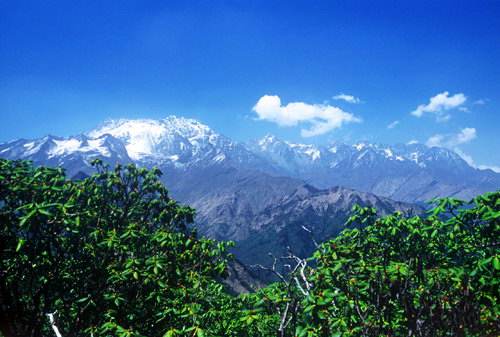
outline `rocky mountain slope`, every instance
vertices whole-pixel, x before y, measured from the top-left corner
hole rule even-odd
[[[424,210],[417,205],[404,203],[366,193],[340,187],[335,187],[324,190],[317,189],[309,185],[303,183],[293,186],[294,190],[287,194],[285,189],[280,190],[282,197],[276,195],[272,198],[261,200],[254,209],[247,208],[242,212],[231,213],[235,209],[234,195],[229,189],[223,189],[229,197],[217,200],[216,207],[212,208],[199,207],[197,220],[200,230],[210,236],[222,240],[231,240],[236,242],[235,255],[246,264],[257,264],[269,265],[272,261],[269,256],[269,252],[278,257],[285,255],[289,246],[297,256],[309,257],[316,248],[315,241],[320,243],[337,235],[344,228],[344,223],[351,214],[351,209],[354,204],[376,208],[381,216],[397,211],[410,215],[421,215]],[[273,177],[269,177],[265,184],[258,184],[257,188],[265,192],[275,191],[280,182]],[[237,188],[244,188],[246,183],[255,185],[255,181],[240,182]],[[247,205],[254,204],[250,201],[245,199],[240,203]],[[271,275],[260,275],[265,278]],[[312,237],[307,231],[312,231]]]

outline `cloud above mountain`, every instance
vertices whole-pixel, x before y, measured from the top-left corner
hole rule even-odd
[[[463,104],[468,99],[465,95],[461,93],[450,96],[448,91],[446,91],[430,98],[429,103],[426,105],[423,104],[418,106],[411,114],[417,117],[421,117],[425,113],[429,113],[434,114],[437,122],[443,122],[449,120],[451,117],[451,115],[445,112],[451,109],[456,108]]]
[[[351,95],[343,94],[345,93],[341,93],[337,95],[332,97],[335,100],[342,100],[349,103],[361,103],[361,100],[357,97]]]
[[[334,129],[342,127],[346,123],[361,123],[362,119],[337,107],[326,104],[309,104],[301,102],[293,102],[286,105],[282,105],[281,100],[277,95],[264,95],[259,100],[252,110],[258,115],[258,120],[265,120],[273,122],[281,126],[295,126],[301,123],[307,123],[311,125],[309,129],[302,129],[300,134],[304,137],[310,137],[324,134]]]
[[[396,127],[400,122],[399,120],[396,120],[387,125],[387,129],[392,129]]]
[[[471,166],[475,168],[482,169],[480,170],[490,169],[497,173],[500,173],[500,168],[499,166],[489,165],[480,165],[475,162],[471,156],[465,153],[461,150],[458,148],[454,148],[454,151]]]
[[[462,129],[456,134],[447,134],[449,135],[438,134],[431,137],[427,140],[426,145],[430,147],[434,146],[452,148],[458,146],[458,145],[467,143],[476,138],[477,134],[476,129],[467,127]]]

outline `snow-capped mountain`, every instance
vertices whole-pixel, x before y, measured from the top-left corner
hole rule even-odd
[[[300,179],[321,189],[339,185],[407,202],[422,202],[438,197],[454,196],[466,199],[483,192],[497,190],[500,186],[500,175],[490,170],[479,170],[471,167],[457,154],[447,149],[434,147],[429,148],[421,144],[397,144],[392,146],[367,142],[360,142],[350,145],[337,142],[321,146],[289,142],[270,135],[244,144],[237,143],[195,120],[172,116],[159,120],[141,119],[137,120],[125,119],[107,121],[97,128],[86,133],[70,137],[49,136],[35,140],[20,139],[0,145],[0,157],[10,158],[33,159],[36,164],[65,167],[70,177],[80,172],[91,173],[88,163],[97,156],[110,164],[134,162],[141,166],[160,166],[174,181],[167,185],[176,188],[183,184],[172,177],[180,174],[193,176],[209,168],[212,173],[222,169],[244,169],[263,172],[275,176],[286,176]],[[182,191],[182,185],[177,190]]]
[[[267,135],[261,139],[249,141],[246,145],[249,150],[262,156],[281,169],[300,172],[314,166],[334,168],[344,160],[349,159],[355,167],[366,165],[371,165],[378,160],[400,162],[411,162],[423,168],[427,168],[444,164],[448,166],[459,167],[469,167],[467,163],[457,154],[447,149],[434,147],[430,148],[421,144],[397,144],[392,146],[381,144],[365,142],[359,142],[353,145],[349,145],[337,142],[327,145],[316,145],[295,143],[279,139],[272,135]]]
[[[191,119],[177,118],[172,116],[161,120],[151,120],[147,119],[135,120],[119,119],[121,120],[110,120],[106,122],[100,127],[87,133],[88,137],[97,138],[107,134],[112,136],[122,141],[130,157],[136,161],[164,162],[165,161],[185,163],[200,155],[205,155],[214,149],[217,150],[233,145],[231,141],[225,137],[214,133],[210,128]]]
[[[129,156],[123,142],[107,134],[97,137],[89,137],[85,135],[78,135],[71,137],[60,137],[49,135],[39,139],[33,140],[19,139],[6,143],[0,144],[0,157],[10,159],[16,159],[33,160],[35,164],[47,166],[61,166],[66,169],[68,176],[73,176],[80,171],[88,170],[90,166],[90,161],[96,158],[101,158],[105,161],[111,164],[122,163],[132,163],[133,161]]]
[[[265,162],[241,145],[222,135],[216,133],[206,126],[193,119],[181,118],[174,116],[159,120],[144,119],[134,120],[125,119],[115,120],[109,120],[95,130],[85,133],[88,137],[96,139],[105,135],[109,135],[122,142],[130,158],[140,164],[146,164],[160,166],[172,166],[179,169],[183,169],[197,165],[210,165],[224,163],[254,165],[257,160],[259,165],[267,166]]]
[[[294,143],[269,135],[261,139],[246,143],[248,149],[264,158],[272,167],[270,171],[262,170],[273,174],[277,173],[301,179],[315,186],[322,188],[338,185],[369,192],[397,200],[411,202],[423,202],[437,197],[452,196],[466,199],[486,191],[497,190],[500,186],[500,175],[490,170],[479,170],[470,166],[456,153],[448,149],[435,147],[430,148],[421,144],[397,144],[392,146],[367,142],[361,142],[351,145],[336,142],[328,145],[311,145]]]
[[[215,133],[207,126],[202,124],[195,120],[171,116],[161,120],[141,119],[136,120],[124,119],[107,121],[97,128],[86,133],[68,137],[58,137],[50,135],[40,139],[34,140],[19,139],[6,143],[0,144],[0,157],[12,159],[32,159],[39,165],[62,166],[66,168],[69,176],[74,175],[79,170],[90,174],[89,162],[93,159],[99,157],[109,164],[124,163],[136,163],[141,166],[159,166],[179,170],[186,170],[194,167],[216,165],[236,166],[240,165],[265,167],[270,170],[265,161],[248,150],[243,146],[222,135]]]

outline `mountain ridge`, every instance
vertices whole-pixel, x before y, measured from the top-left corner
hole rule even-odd
[[[66,167],[69,177],[81,171],[88,174],[90,160],[101,156],[107,163],[135,163],[145,167],[158,166],[170,171],[183,171],[214,165],[258,170],[274,176],[286,176],[302,180],[316,187],[323,189],[333,186],[343,186],[402,201],[422,204],[426,201],[438,197],[457,197],[467,199],[484,192],[497,189],[500,185],[500,174],[489,170],[482,170],[471,167],[456,153],[448,149],[435,147],[428,147],[422,144],[400,144],[390,145],[361,141],[351,145],[336,141],[326,145],[316,145],[290,142],[271,135],[243,143],[235,142],[194,119],[172,116],[160,120],[146,119],[129,119],[107,120],[95,129],[78,135],[66,137],[48,136],[33,140],[20,139],[0,144],[0,156],[8,158],[32,159],[38,164]]]

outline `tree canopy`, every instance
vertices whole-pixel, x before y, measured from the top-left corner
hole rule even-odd
[[[58,327],[66,336],[158,336],[195,331],[199,336],[212,320],[209,309],[215,307],[214,302],[222,287],[214,281],[215,277],[224,275],[226,244],[199,237],[188,226],[194,215],[194,209],[182,206],[168,197],[167,189],[157,180],[161,173],[158,169],[148,170],[129,165],[110,170],[99,161],[93,162],[99,172],[90,178],[77,182],[66,179],[62,170],[42,167],[34,168],[28,163],[20,161],[0,161],[0,214],[2,226],[0,234],[1,257],[0,264],[0,284],[2,292],[1,327],[5,336],[39,336],[52,334],[45,314],[57,311]]]

